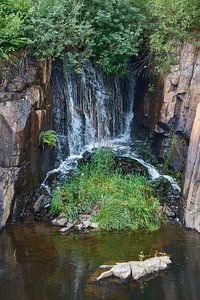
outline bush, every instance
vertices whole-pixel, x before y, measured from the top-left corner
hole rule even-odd
[[[145,16],[141,12],[139,8],[135,5],[133,1],[127,0],[102,0],[100,1],[96,1],[98,4],[95,12],[93,11],[93,16],[92,27],[94,28],[95,34],[93,37],[92,50],[96,62],[103,66],[104,70],[108,73],[117,73],[123,75],[126,73],[128,61],[133,56],[138,56],[140,46],[142,39],[142,35],[145,23]],[[91,18],[90,12],[89,17]]]
[[[27,43],[27,39],[24,35],[21,29],[21,26],[23,22],[25,16],[29,8],[29,2],[26,0],[1,0],[0,7],[0,22],[1,26],[0,27],[0,58],[8,59],[9,57],[9,52],[14,51],[20,47],[21,47]]]
[[[107,73],[117,73],[123,75],[127,72],[127,63],[132,57],[136,58],[141,53],[143,53],[142,58],[145,68],[146,64],[145,53],[151,53],[155,59],[155,64],[158,71],[167,71],[172,63],[176,62],[179,46],[183,40],[188,40],[193,43],[199,45],[200,11],[200,0],[37,0],[33,1],[29,0],[1,0],[0,7],[0,20],[1,24],[0,33],[0,57],[8,58],[10,52],[17,50],[15,49],[26,47],[28,53],[42,59],[45,58],[60,58],[67,56],[69,62],[78,70],[80,70],[85,60],[89,59],[98,64],[100,64]]]
[[[143,228],[151,230],[158,229],[162,222],[162,216],[159,210],[159,202],[154,196],[144,177],[133,175],[123,176],[121,172],[115,169],[114,156],[110,150],[106,149],[99,149],[94,152],[91,164],[87,164],[78,168],[72,178],[65,181],[59,186],[54,189],[52,196],[51,210],[56,213],[65,212],[67,218],[71,221],[78,218],[79,214],[90,212],[96,204],[100,207],[98,213],[93,219],[99,223],[99,227],[106,230],[117,229],[117,230],[128,229],[134,230]]]
[[[17,0],[15,6],[15,12],[10,11],[10,7],[14,0],[7,0],[3,6],[3,14],[1,14],[3,29],[2,33],[3,39],[1,43],[1,50],[7,53],[25,45],[31,54],[39,58],[54,58],[67,56],[69,62],[79,70],[85,60],[89,59],[102,66],[107,73],[116,73],[125,74],[130,56],[138,56],[145,17],[131,0],[90,0],[92,1],[84,0],[43,0],[31,1],[30,7],[24,5],[30,1],[26,0]]]
[[[192,43],[196,43],[199,37],[198,33],[200,26],[200,21],[199,17],[200,13],[200,4],[199,0],[148,0],[147,5],[149,9],[149,21],[152,25],[150,26],[151,30],[150,37],[150,49],[155,57],[155,61],[156,67],[158,71],[168,71],[170,66],[171,65],[177,62],[177,56],[180,44],[182,42],[186,40],[190,41]]]

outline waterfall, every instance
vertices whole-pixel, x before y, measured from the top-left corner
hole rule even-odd
[[[86,150],[97,146],[105,146],[110,144],[114,139],[128,139],[130,135],[130,126],[133,116],[134,88],[135,84],[135,79],[130,74],[126,81],[131,81],[131,92],[126,92],[125,80],[120,79],[118,76],[106,76],[103,72],[100,67],[94,66],[89,62],[86,62],[80,74],[76,74],[65,62],[61,69],[56,65],[53,70],[52,87],[54,106],[54,128],[58,134],[59,146],[61,160],[71,156],[75,156],[79,155]]]
[[[99,66],[93,66],[88,60],[84,65],[79,75],[72,70],[66,62],[55,62],[53,66],[51,82],[54,108],[53,109],[53,126],[58,136],[57,163],[57,168],[48,172],[44,181],[43,185],[45,185],[50,175],[57,173],[68,174],[76,165],[77,161],[85,151],[90,150],[95,147],[106,146],[119,148],[123,143],[127,143],[130,139],[131,129],[131,124],[133,117],[133,111],[135,87],[135,78],[130,73],[124,80],[115,75],[107,76]]]
[[[54,108],[53,107],[54,123],[54,129],[58,135],[57,168],[48,172],[43,184],[48,190],[48,177],[55,173],[68,174],[76,167],[78,159],[81,158],[84,152],[95,147],[106,146],[112,147],[113,151],[120,155],[134,159],[146,168],[149,174],[150,181],[155,181],[163,178],[169,182],[171,186],[172,192],[176,197],[180,192],[180,188],[174,179],[167,175],[160,174],[156,168],[142,159],[138,154],[134,152],[131,143],[131,126],[134,115],[133,109],[134,105],[135,85],[136,80],[130,72],[125,79],[121,79],[117,76],[106,76],[99,66],[93,66],[89,61],[85,63],[80,74],[76,74],[68,65],[67,62],[61,63],[54,63],[53,67],[52,82],[52,89]]]

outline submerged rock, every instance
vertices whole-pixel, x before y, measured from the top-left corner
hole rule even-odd
[[[140,279],[159,272],[166,269],[168,265],[172,263],[171,259],[167,256],[163,256],[159,257],[155,257],[147,259],[143,261],[133,261],[122,263],[117,263],[113,266],[109,266],[107,267],[112,269],[102,273],[96,280],[99,281],[106,278],[113,276],[123,280],[127,280],[131,279],[134,280],[138,280]],[[102,266],[99,267],[102,268]]]

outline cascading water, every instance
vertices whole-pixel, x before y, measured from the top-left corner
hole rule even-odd
[[[116,76],[112,77],[106,76],[99,67],[93,67],[91,63],[87,62],[83,68],[83,72],[78,76],[74,74],[71,70],[65,70],[65,75],[66,103],[66,110],[68,121],[68,133],[66,138],[68,142],[69,150],[69,155],[78,155],[88,147],[93,147],[97,144],[102,145],[107,145],[112,140],[124,136],[125,132],[129,130],[129,126],[132,119],[133,109],[134,93],[127,99],[122,81]],[[123,100],[126,98],[125,103]]]
[[[57,157],[58,167],[48,173],[44,181],[44,186],[48,181],[49,176],[57,172],[66,175],[75,168],[78,160],[86,150],[90,150],[95,147],[106,146],[112,147],[117,154],[135,159],[146,168],[149,174],[150,180],[156,180],[164,177],[170,184],[176,196],[180,193],[180,188],[171,176],[161,175],[156,168],[139,157],[133,150],[130,139],[131,133],[131,124],[134,116],[133,109],[134,104],[135,82],[134,76],[130,74],[123,80],[116,76],[106,76],[103,72],[100,67],[93,66],[89,61],[84,66],[81,74],[76,74],[66,63],[62,64],[54,64],[53,68],[52,85],[52,89],[54,104],[54,129],[58,135],[58,146]]]
[[[106,76],[103,72],[100,67],[95,67],[88,61],[84,66],[81,74],[77,75],[73,70],[68,67],[67,63],[61,66],[58,64],[54,65],[52,80],[52,89],[54,104],[54,128],[58,135],[58,144],[57,159],[59,167],[49,172],[45,180],[54,172],[60,172],[66,174],[73,168],[77,160],[86,150],[90,150],[95,147],[116,145],[129,140],[130,136],[130,125],[133,118],[134,89],[135,85],[135,78],[129,74],[126,80],[122,80],[117,76]]]

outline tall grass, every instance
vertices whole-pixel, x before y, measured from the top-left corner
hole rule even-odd
[[[98,203],[99,209],[93,220],[99,223],[100,228],[108,230],[115,229],[119,230],[126,229],[136,230],[141,228],[150,230],[154,230],[160,227],[163,218],[159,209],[159,201],[153,195],[152,191],[144,177],[132,174],[124,176],[120,170],[116,169],[114,161],[114,154],[108,149],[97,149],[92,156],[92,162],[77,168],[73,176],[65,181],[53,191],[52,200],[52,211],[56,213],[64,212],[69,220],[73,220],[78,218],[79,214],[86,213],[90,213],[94,206]]]

